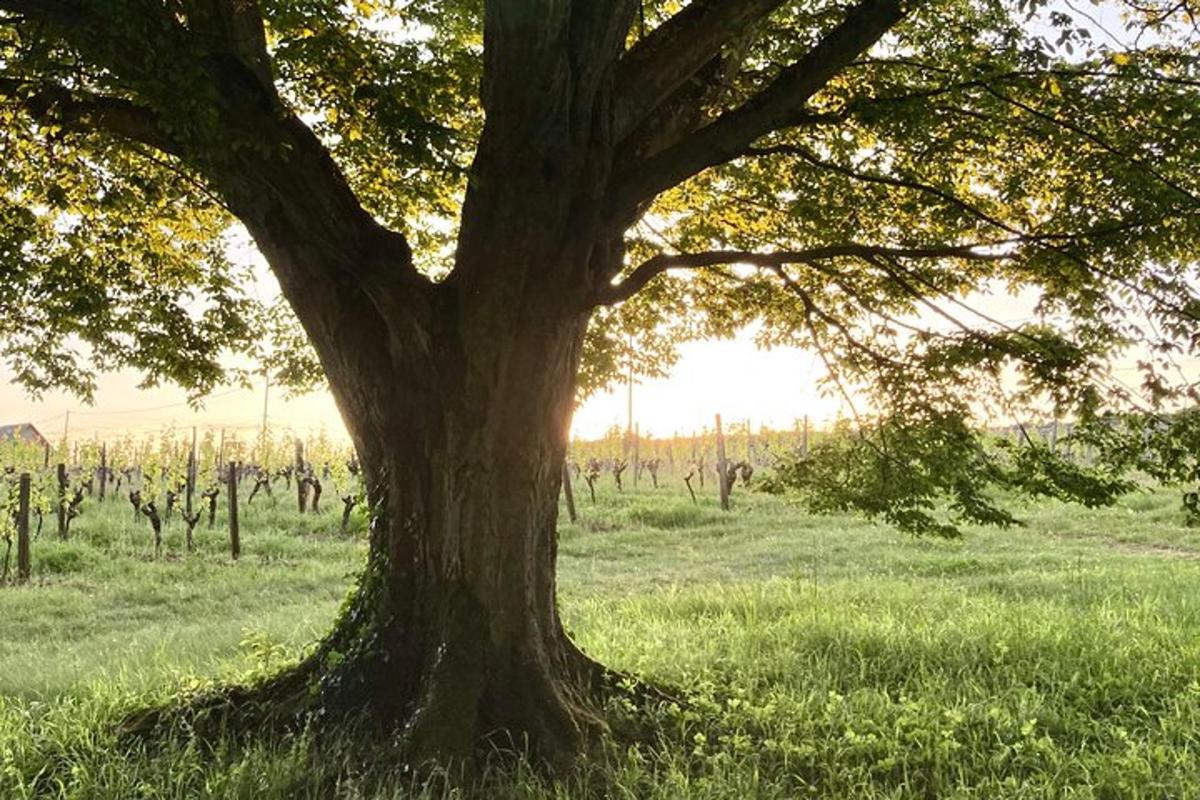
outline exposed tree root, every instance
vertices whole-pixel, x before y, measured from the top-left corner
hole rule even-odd
[[[317,707],[308,689],[315,670],[313,660],[309,659],[258,683],[245,685],[228,685],[202,691],[161,705],[139,710],[127,716],[118,726],[118,732],[123,738],[144,739],[167,736],[173,732],[184,731],[201,739],[246,732],[275,732],[302,727],[312,716]]]
[[[609,668],[591,659],[565,637],[561,638],[569,679],[559,679],[538,668],[520,669],[520,678],[506,683],[513,691],[499,692],[480,676],[481,652],[450,652],[455,648],[442,648],[418,685],[418,699],[397,709],[392,701],[379,702],[387,692],[364,681],[330,681],[328,650],[324,646],[296,665],[256,684],[219,687],[131,714],[117,728],[122,737],[146,741],[180,734],[205,741],[286,733],[312,727],[329,730],[365,724],[385,735],[396,736],[409,764],[457,765],[461,774],[466,764],[507,751],[529,757],[554,772],[563,772],[603,736],[613,734],[602,710],[615,697],[642,707],[669,703],[687,705],[682,695]],[[378,665],[338,665],[335,670],[363,678],[386,674]],[[618,736],[640,738],[646,734],[625,728]]]

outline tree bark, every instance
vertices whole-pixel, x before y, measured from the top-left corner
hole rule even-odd
[[[483,744],[527,750],[552,763],[567,762],[602,724],[589,707],[589,693],[600,671],[565,637],[555,602],[557,504],[586,312],[552,313],[514,315],[521,322],[495,337],[486,352],[461,348],[462,330],[443,329],[432,338],[442,350],[421,375],[331,373],[335,394],[384,393],[391,401],[366,415],[342,408],[361,457],[372,514],[371,554],[355,598],[316,656],[303,666],[306,694],[316,685],[318,701],[327,711],[367,712],[385,724],[402,730],[414,758],[468,758]],[[279,685],[295,688],[293,676],[283,676]]]

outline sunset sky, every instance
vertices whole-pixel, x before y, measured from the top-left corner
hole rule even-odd
[[[815,355],[796,348],[759,349],[753,341],[753,331],[746,330],[733,340],[694,342],[682,346],[680,360],[668,378],[634,385],[634,418],[644,436],[684,435],[712,426],[717,413],[732,422],[750,421],[752,427],[790,428],[807,414],[813,427],[822,427],[847,411],[842,400],[823,395],[817,384],[824,371]],[[172,386],[138,390],[139,376],[130,372],[101,376],[94,406],[89,407],[73,396],[53,392],[35,400],[10,381],[10,373],[0,367],[0,423],[33,422],[51,441],[60,441],[65,427],[71,438],[116,438],[127,434],[159,433],[167,426],[221,430],[247,441],[258,435],[263,417],[263,387],[216,390],[198,410],[189,408],[185,392]],[[345,430],[333,399],[325,391],[287,400],[277,387],[268,394],[267,409],[271,427],[313,436],[323,430],[333,437],[345,437]],[[626,426],[627,390],[623,386],[590,399],[577,411],[571,435],[584,439],[600,438],[611,426]],[[249,293],[266,302],[278,294],[278,285],[243,231],[230,236],[231,255],[246,261],[255,273]],[[1009,324],[1032,319],[1034,297],[1025,292],[1011,296],[999,291],[993,296],[973,298],[970,305]],[[1132,357],[1115,366],[1119,377],[1136,382]],[[1188,373],[1196,372],[1196,359],[1188,360]],[[921,322],[936,327],[940,320],[933,318]]]
[[[694,342],[683,346],[680,361],[669,378],[634,385],[635,419],[644,435],[672,436],[712,427],[715,413],[736,421],[750,419],[752,426],[790,427],[796,419],[809,415],[813,425],[835,418],[841,403],[821,396],[815,383],[822,373],[809,354],[794,348],[765,351],[757,348],[748,330],[733,341]],[[138,390],[139,376],[131,372],[101,376],[94,406],[88,407],[72,396],[52,392],[35,401],[11,382],[9,373],[0,368],[0,424],[31,421],[49,438],[58,442],[66,424],[71,436],[114,438],[127,433],[157,432],[167,425],[221,429],[247,439],[254,437],[262,425],[263,388],[216,390],[198,411],[188,407],[186,393],[175,387]],[[323,429],[332,436],[345,436],[344,427],[332,398],[325,392],[287,400],[277,388],[267,398],[269,424],[307,436]],[[593,397],[577,411],[572,435],[584,439],[601,437],[610,426],[627,424],[627,395],[624,385],[613,392]],[[254,278],[248,293],[264,302],[278,296],[279,286],[245,232],[236,226],[228,239],[230,255],[250,266]]]
[[[643,433],[665,436],[688,433],[712,425],[715,412],[735,421],[750,419],[753,426],[790,427],[794,420],[808,413],[814,425],[837,416],[840,403],[820,395],[816,383],[822,372],[806,352],[796,349],[761,350],[756,347],[748,331],[734,340],[685,344],[681,359],[670,378],[634,385],[635,418]],[[262,419],[264,389],[216,391],[197,412],[187,406],[185,393],[176,388],[138,389],[136,374],[117,374],[101,377],[95,405],[90,408],[71,396],[55,393],[34,401],[10,382],[8,373],[0,373],[0,423],[31,421],[49,438],[60,439],[70,411],[69,430],[72,437],[115,437],[128,432],[155,432],[168,425],[224,428],[249,438],[256,434]],[[287,401],[276,389],[267,398],[270,424],[313,435],[323,427],[332,435],[345,435],[333,398],[323,392]],[[582,438],[600,437],[612,425],[626,425],[626,389],[622,386],[617,391],[591,398],[577,413],[573,433]]]
[[[824,396],[817,384],[824,371],[815,355],[796,348],[760,349],[754,344],[752,331],[746,330],[733,340],[694,342],[682,346],[681,359],[668,378],[634,385],[634,418],[644,436],[685,435],[712,426],[716,412],[732,423],[749,420],[753,427],[789,428],[807,414],[813,427],[822,427],[847,412],[841,399]],[[263,387],[217,390],[196,410],[188,406],[185,392],[172,386],[140,390],[136,373],[102,375],[93,407],[63,393],[49,393],[36,401],[11,382],[9,373],[0,369],[0,423],[33,422],[50,440],[58,442],[67,428],[71,438],[110,438],[161,432],[166,426],[212,428],[248,441],[257,435],[263,418]],[[286,429],[301,435],[316,435],[322,430],[333,437],[345,437],[343,424],[333,400],[325,391],[289,400],[275,387],[267,398],[268,419],[273,429]],[[611,426],[625,427],[627,395],[624,386],[589,399],[576,413],[572,435],[584,439],[600,438]],[[1007,297],[981,299],[976,305],[1009,322],[1021,321],[1031,313],[1032,299]],[[1117,365],[1118,377],[1136,382],[1132,358]],[[276,292],[270,276],[260,276],[255,292]],[[1188,373],[1197,371],[1194,358],[1188,364]]]

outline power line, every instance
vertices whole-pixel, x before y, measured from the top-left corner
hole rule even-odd
[[[184,407],[189,407],[193,405],[188,401],[149,407],[117,411],[74,411],[75,415],[98,416],[113,416],[145,413]],[[243,387],[238,387],[219,393],[207,395],[201,400],[215,399],[250,390]]]

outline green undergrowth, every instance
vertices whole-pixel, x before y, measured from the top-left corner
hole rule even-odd
[[[465,783],[407,767],[392,742],[350,729],[198,742],[185,733],[137,745],[117,739],[113,725],[127,710],[217,682],[264,674],[294,658],[328,627],[365,554],[361,520],[343,536],[334,509],[301,519],[281,499],[243,515],[243,558],[235,564],[226,553],[223,528],[201,529],[198,552],[181,554],[181,530],[169,528],[166,551],[155,559],[149,529],[133,522],[126,506],[88,504],[70,542],[57,542],[48,530],[34,543],[35,581],[0,590],[0,792],[2,798],[587,798],[1200,798],[1200,531],[1184,526],[1177,491],[1140,492],[1101,510],[1015,501],[1025,526],[1007,530],[969,529],[962,540],[917,540],[857,519],[807,516],[782,498],[736,489],[731,513],[720,512],[708,488],[695,505],[681,487],[617,491],[605,484],[595,505],[577,491],[580,521],[562,526],[560,565],[563,615],[574,638],[592,655],[615,668],[683,689],[688,706],[639,708],[617,703],[607,711],[615,732],[638,730],[637,741],[618,735],[601,743],[575,773],[548,780],[520,760],[496,759]]]

